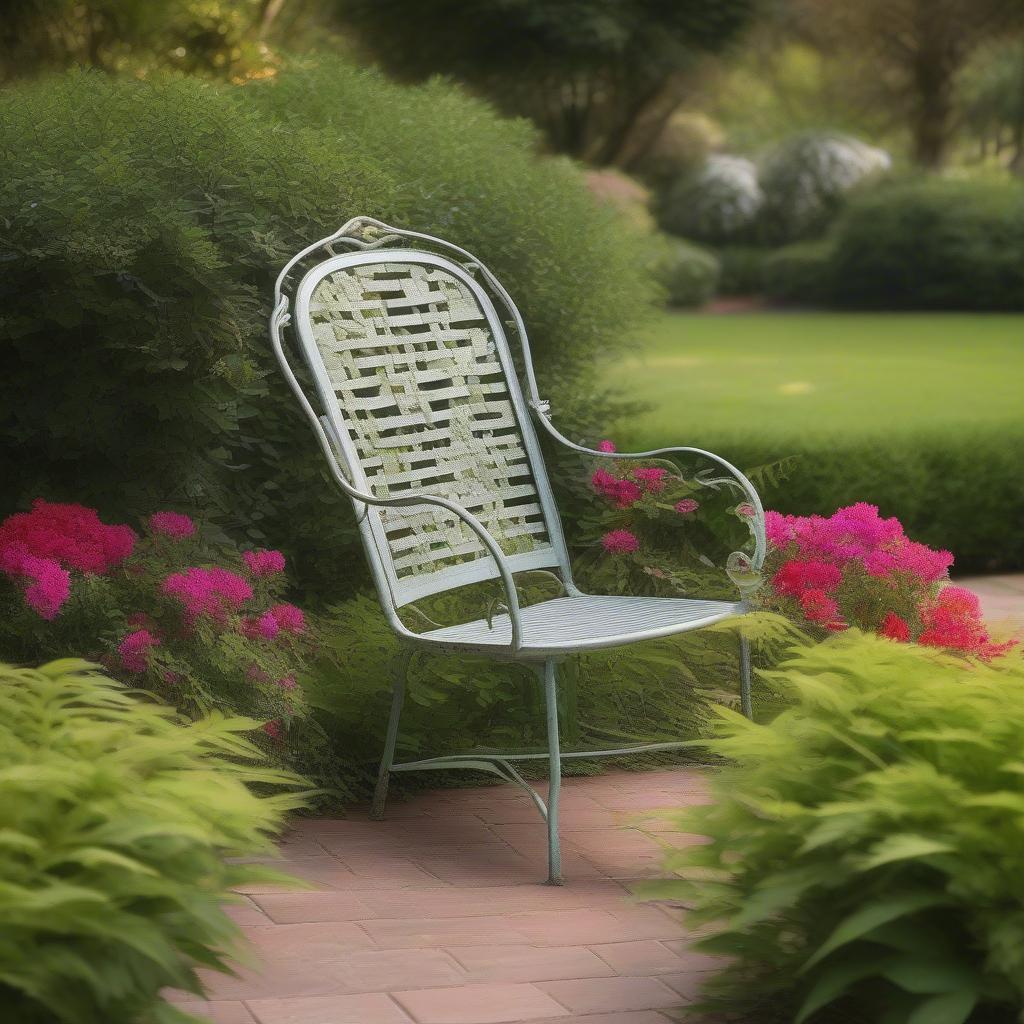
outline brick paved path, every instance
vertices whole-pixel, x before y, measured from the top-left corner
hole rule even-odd
[[[671,1008],[684,1005],[715,960],[688,951],[676,911],[629,900],[629,887],[638,878],[658,875],[662,845],[694,843],[695,837],[675,834],[643,812],[704,801],[707,782],[698,768],[644,773],[616,773],[565,780],[563,803],[564,862],[569,884],[559,889],[537,884],[546,872],[543,825],[525,794],[511,786],[429,792],[408,803],[392,802],[387,822],[370,822],[363,816],[303,821],[281,846],[287,868],[314,884],[314,891],[295,893],[255,887],[235,914],[256,949],[256,962],[236,979],[210,977],[211,1002],[182,1004],[220,1024],[495,1024],[499,1022],[557,1022],[561,1024],[667,1024]],[[958,580],[978,593],[994,628],[1006,631],[1024,626],[1024,575]]]
[[[665,1024],[670,1018],[661,1011],[684,1004],[714,960],[686,950],[678,914],[667,907],[637,904],[628,897],[631,881],[658,874],[663,845],[694,842],[696,838],[667,832],[665,823],[646,818],[641,829],[621,827],[651,809],[703,802],[707,786],[699,769],[677,769],[565,779],[562,800],[565,888],[543,886],[546,859],[543,823],[524,793],[512,786],[436,791],[390,805],[387,822],[369,822],[364,815],[303,821],[282,845],[287,869],[315,883],[316,891],[295,893],[255,886],[235,914],[256,949],[258,962],[235,979],[211,976],[211,1002],[183,1004],[221,1024],[476,1024],[557,1021],[561,1024]]]

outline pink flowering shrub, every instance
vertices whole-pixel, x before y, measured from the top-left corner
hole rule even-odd
[[[269,550],[239,552],[205,543],[194,520],[176,511],[158,511],[148,518],[141,536],[129,526],[103,523],[95,509],[38,500],[28,512],[16,513],[0,524],[0,654],[10,659],[36,662],[69,655],[90,657],[130,685],[152,689],[190,715],[198,715],[215,708],[269,723],[261,734],[263,744],[283,761],[300,761],[319,742],[298,677],[315,651],[311,630],[301,609],[283,600],[285,560],[281,552]]]
[[[883,518],[876,506],[859,503],[839,510],[830,517],[766,514],[766,530],[769,547],[764,574],[767,586],[761,592],[762,605],[809,625],[833,632],[855,626],[899,642],[915,642],[989,659],[1007,651],[1015,642],[995,643],[984,626],[977,597],[963,588],[948,584],[953,554],[909,540],[897,518]]]
[[[616,458],[597,458],[579,487],[585,506],[581,521],[588,550],[576,567],[589,586],[614,592],[684,594],[727,598],[735,591],[723,568],[729,552],[750,548],[749,520],[755,511],[735,488],[715,485],[701,478],[701,471],[712,469],[714,478],[724,476],[713,464],[694,456],[690,465],[669,460]],[[601,453],[616,454],[616,447],[612,441],[601,441],[595,446]]]

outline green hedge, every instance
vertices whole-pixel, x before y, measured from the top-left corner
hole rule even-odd
[[[498,119],[487,106],[440,82],[413,89],[394,85],[376,73],[334,61],[321,67],[287,70],[273,80],[239,88],[176,80],[137,81],[79,72],[5,90],[0,97],[0,343],[2,351],[0,443],[1,515],[38,496],[96,504],[105,518],[122,521],[159,507],[212,509],[219,525],[239,538],[286,549],[302,587],[340,596],[365,581],[349,508],[326,483],[322,459],[269,354],[266,326],[274,276],[290,254],[360,213],[449,237],[481,255],[504,280],[531,325],[541,382],[564,416],[594,404],[586,372],[596,351],[616,345],[646,312],[653,289],[643,272],[643,241],[593,202],[570,163],[536,157],[534,132],[523,122]]]
[[[278,876],[263,866],[236,862],[235,858],[272,856],[271,836],[281,829],[285,813],[302,802],[293,792],[297,777],[258,766],[262,755],[245,737],[257,722],[217,714],[190,724],[180,723],[172,709],[130,692],[81,660],[65,659],[32,670],[0,665],[0,966],[0,1004],[6,1024],[153,1024],[186,1020],[163,1001],[162,992],[171,988],[202,994],[197,967],[229,972],[241,935],[222,907],[238,900],[232,889]]]
[[[717,290],[718,294],[726,296],[747,296],[761,294],[764,290],[764,268],[766,259],[770,256],[772,250],[754,246],[724,246],[714,250],[720,265],[720,273]]]
[[[719,261],[714,254],[694,244],[664,235],[653,238],[656,251],[653,269],[655,278],[666,291],[670,306],[680,308],[699,307],[709,301],[715,293],[720,271]]]
[[[776,250],[766,257],[763,264],[763,285],[766,296],[782,302],[812,306],[828,306],[832,300],[835,292],[833,280],[834,272],[832,262],[834,255],[833,244],[826,240],[794,243]]]
[[[897,514],[910,537],[936,548],[952,550],[956,558],[954,572],[1019,571],[1024,565],[1024,535],[1011,526],[1024,516],[1024,478],[1020,471],[1020,454],[1024,449],[1024,428],[959,428],[945,433],[908,433],[848,440],[803,438],[789,450],[795,456],[786,479],[761,493],[766,506],[787,513],[828,514],[838,508],[861,500],[878,505],[885,515]],[[778,457],[777,445],[766,445],[755,440],[705,438],[703,443],[713,450],[725,452],[740,465],[759,465]]]
[[[765,268],[766,291],[777,299],[798,304],[827,305],[854,309],[1024,311],[1024,185],[1010,181],[925,179],[898,181],[855,192],[824,241],[783,246],[770,257]]]
[[[1024,310],[1024,186],[1018,182],[927,179],[893,184],[855,196],[837,223],[834,234],[835,251],[831,260],[837,304],[859,308],[994,310]]]

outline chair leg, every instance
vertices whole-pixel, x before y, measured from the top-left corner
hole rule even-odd
[[[399,722],[404,701],[408,667],[412,651],[406,649],[400,656],[393,685],[393,700],[386,733],[385,746],[379,768],[370,814],[372,820],[381,820],[384,816],[384,809],[388,791],[391,770],[397,741]]]
[[[545,694],[549,764],[549,789],[547,803],[547,820],[549,875],[548,885],[562,885],[559,826],[559,803],[561,772],[561,765],[557,697],[557,665],[554,659],[548,659],[544,665],[543,671]]]
[[[753,721],[752,695],[751,688],[751,657],[749,640],[745,637],[740,638],[740,686],[741,708],[742,714]]]

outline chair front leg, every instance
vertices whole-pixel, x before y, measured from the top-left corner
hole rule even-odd
[[[561,870],[559,823],[559,804],[561,773],[561,763],[558,712],[557,665],[555,659],[550,658],[545,661],[542,671],[545,695],[549,767],[549,786],[546,821],[547,826],[549,875],[547,880],[549,885],[562,885],[564,881]]]
[[[384,810],[397,740],[400,716],[403,709],[409,662],[412,656],[412,649],[406,646],[400,654],[393,683],[393,694],[392,705],[386,733],[385,746],[379,768],[370,814],[372,820],[383,820]]]

